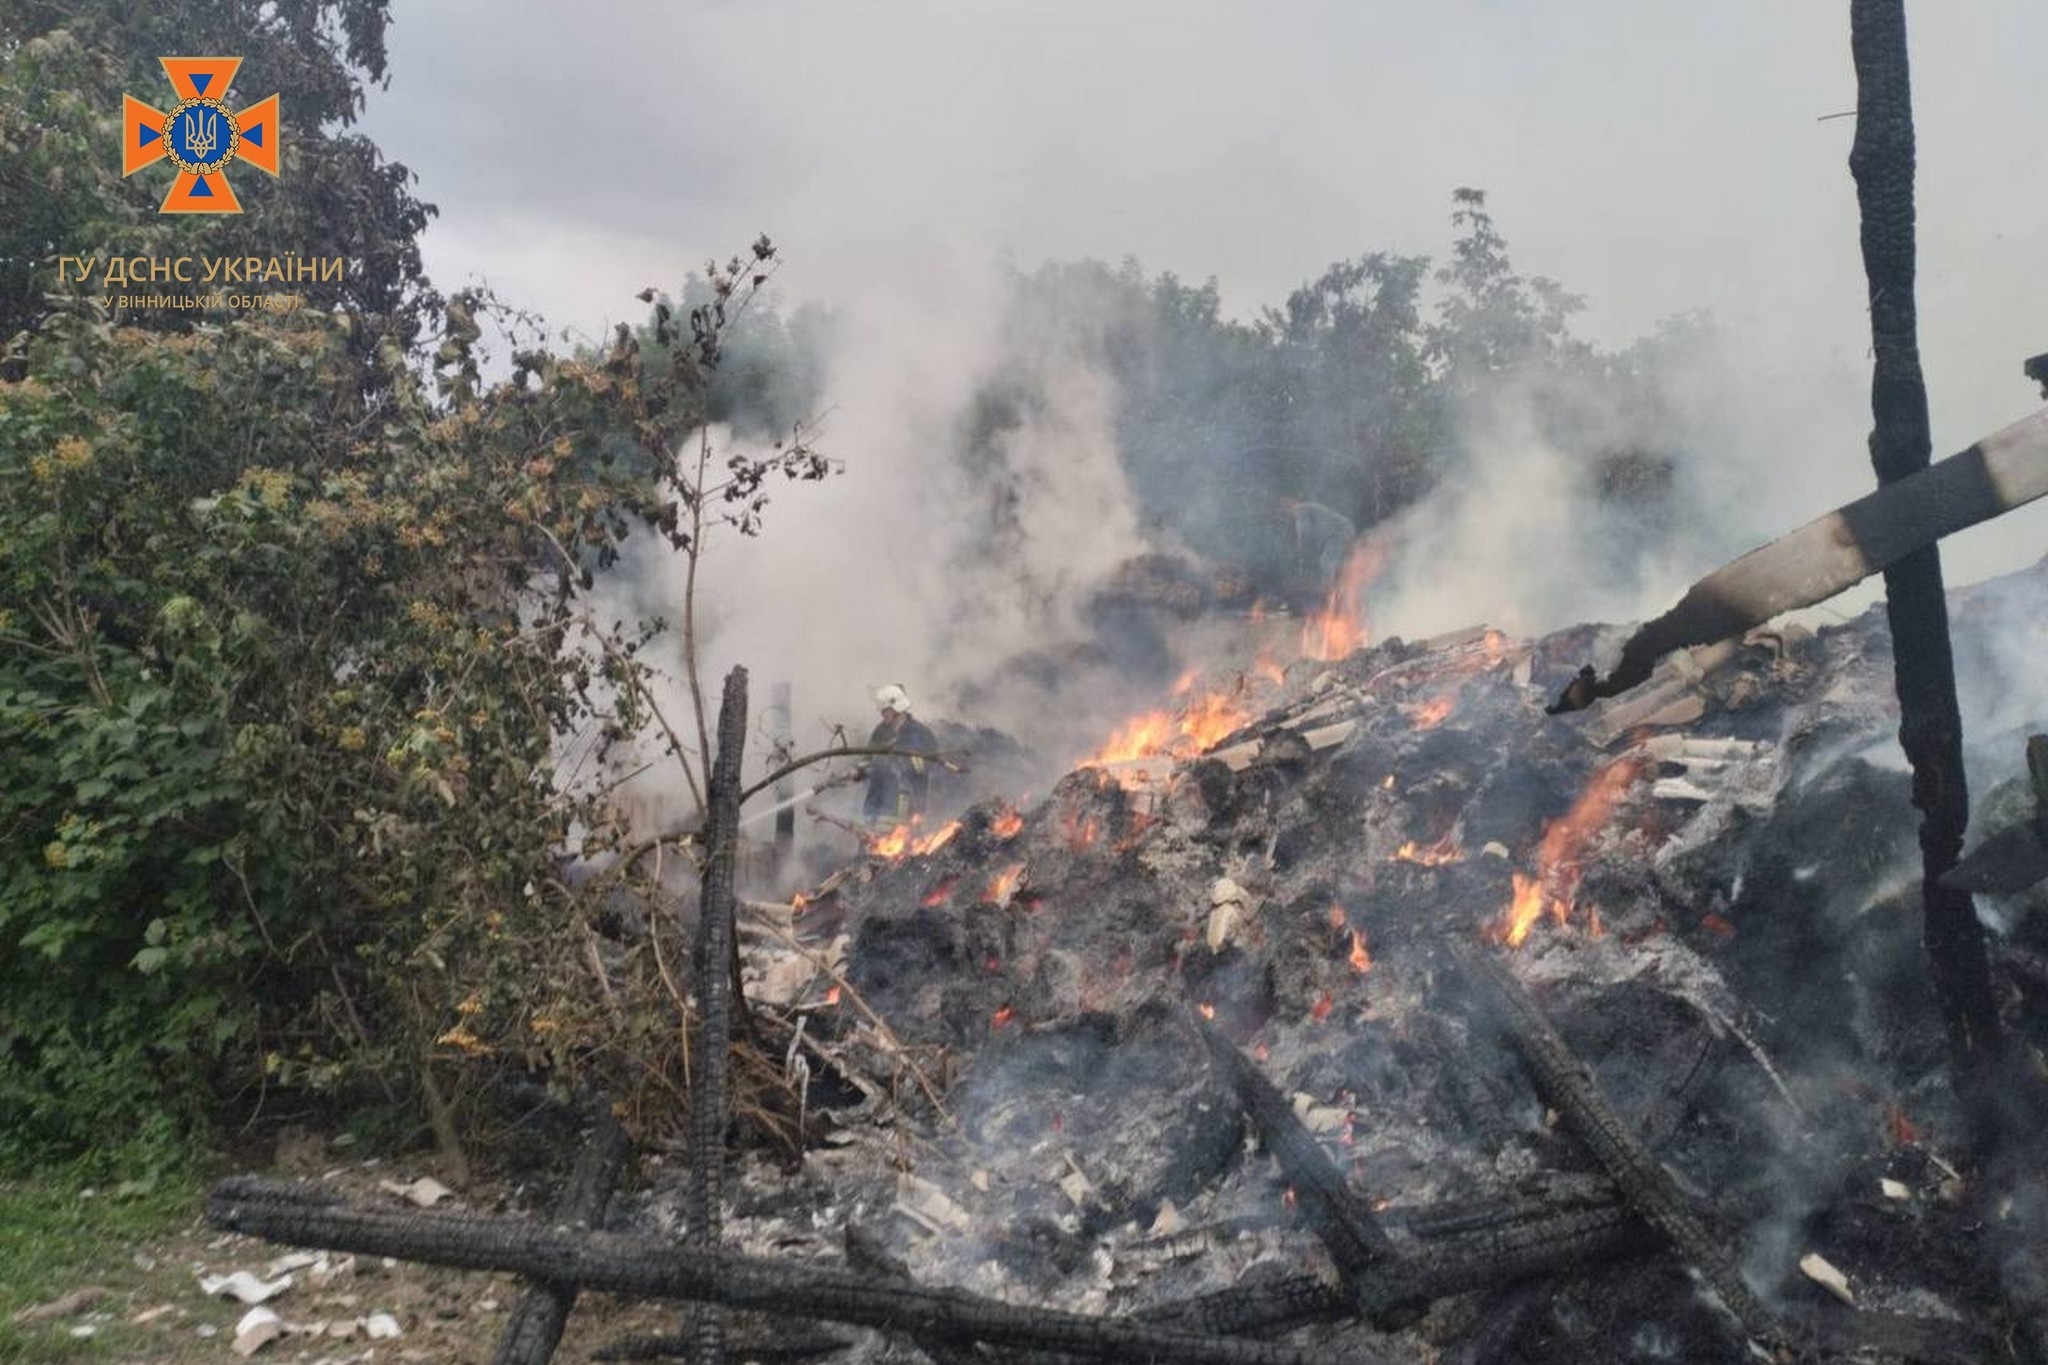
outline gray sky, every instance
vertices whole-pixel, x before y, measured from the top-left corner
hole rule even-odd
[[[784,249],[783,298],[833,301],[868,316],[874,333],[949,335],[947,320],[984,303],[995,261],[1136,254],[1149,270],[1220,280],[1228,310],[1247,315],[1337,259],[1377,249],[1444,254],[1451,188],[1482,186],[1521,271],[1552,276],[1590,301],[1581,331],[1620,346],[1669,313],[1704,307],[1754,341],[1754,378],[1789,447],[1821,434],[1779,517],[1787,527],[1867,489],[1866,324],[1849,151],[1855,97],[1843,0],[1441,0],[895,3],[819,0],[542,3],[538,0],[400,0],[394,7],[391,90],[373,95],[365,127],[443,211],[425,240],[429,269],[445,288],[483,275],[507,296],[590,333],[639,311],[628,296],[769,232]],[[2018,366],[2048,346],[2048,144],[2035,135],[2048,68],[2037,0],[1947,0],[1910,5],[1919,154],[1921,331],[1941,455],[2023,414],[2040,401]],[[2032,562],[2048,544],[2048,518],[2022,516],[1951,545],[1956,579]]]

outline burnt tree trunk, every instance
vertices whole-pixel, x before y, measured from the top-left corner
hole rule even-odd
[[[1945,1019],[1956,1087],[1977,1122],[1979,1142],[1991,1139],[1986,1118],[1989,1082],[2003,1049],[1984,938],[1970,894],[1942,889],[1939,879],[1957,863],[1969,815],[1960,719],[1939,549],[1929,545],[1885,570],[1887,616],[1893,643],[1901,743],[1913,771],[1913,803],[1922,813],[1924,941]],[[1928,467],[1931,449],[1928,404],[1918,350],[1915,293],[1915,151],[1903,0],[1851,0],[1851,39],[1858,86],[1856,132],[1849,162],[1857,189],[1873,342],[1871,457],[1880,484],[1894,483]]]
[[[731,959],[735,951],[735,872],[743,754],[747,713],[747,672],[737,666],[726,676],[718,723],[718,752],[709,778],[701,904],[694,965],[701,1019],[698,1054],[691,1079],[691,1123],[690,1246],[705,1251],[716,1247],[720,1241],[724,1144],[730,1109],[730,1057],[735,1000]],[[723,1326],[715,1310],[697,1313],[695,1358],[699,1365],[723,1365]]]

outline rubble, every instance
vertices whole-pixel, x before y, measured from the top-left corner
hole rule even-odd
[[[1160,752],[1080,767],[1034,806],[985,801],[924,852],[879,852],[782,911],[747,905],[740,929],[757,1028],[806,1080],[801,1162],[746,1155],[723,1166],[716,1243],[681,1246],[692,1196],[655,1178],[581,1233],[465,1214],[353,1209],[246,1182],[216,1192],[216,1222],[319,1246],[542,1274],[556,1283],[725,1304],[736,1341],[751,1309],[887,1331],[843,1347],[847,1359],[889,1360],[991,1347],[1179,1359],[1418,1358],[1749,1361],[1757,1348],[1935,1361],[1995,1358],[2011,1312],[1982,1268],[1989,1235],[1944,1153],[1968,1148],[1944,1075],[1940,1019],[1914,936],[1915,812],[1894,753],[1887,634],[1877,613],[1813,634],[1756,634],[1706,659],[1677,655],[1644,683],[1666,699],[1619,733],[1596,713],[1545,717],[1544,705],[1608,631],[1586,626],[1523,642],[1481,630],[1415,644],[1391,640],[1287,675],[1235,713],[1192,748],[1175,721]],[[1995,676],[2011,620],[2048,616],[2048,567],[1959,595],[1957,647]],[[2010,760],[2042,718],[2009,674],[1979,683],[1983,752]],[[2048,953],[2047,926],[2015,925],[2013,953]],[[1199,683],[1176,701],[1182,719],[1206,712]],[[2014,975],[2007,1008],[2037,1012]]]

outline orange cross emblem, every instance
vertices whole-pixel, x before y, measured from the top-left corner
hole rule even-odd
[[[223,103],[242,60],[235,57],[167,57],[159,59],[180,101],[167,113],[131,96],[123,96],[123,177],[167,158],[178,171],[160,213],[238,213],[243,211],[225,171],[239,161],[275,176],[279,173],[279,97],[274,94],[236,113]]]

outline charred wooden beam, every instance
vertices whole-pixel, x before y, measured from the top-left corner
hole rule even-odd
[[[1343,1174],[1297,1116],[1287,1100],[1253,1061],[1199,1018],[1194,1023],[1256,1132],[1288,1178],[1306,1222],[1326,1246],[1346,1288],[1379,1326],[1397,1326],[1418,1316],[1421,1306],[1412,1300],[1392,1300],[1373,1288],[1374,1278],[1400,1258],[1369,1206],[1348,1188]]]
[[[702,1023],[698,1033],[699,1047],[691,1085],[690,1245],[704,1251],[718,1245],[720,1234],[725,1133],[730,1113],[729,1085],[733,1010],[738,999],[735,872],[747,706],[747,672],[737,666],[726,676],[718,723],[718,750],[709,780],[701,906],[695,956],[695,973]],[[697,1313],[695,1360],[701,1365],[723,1365],[722,1324],[715,1310]]]
[[[600,1227],[631,1148],[607,1101],[598,1096],[591,1104],[591,1132],[570,1176],[556,1210],[556,1221],[566,1228],[584,1230]],[[548,1365],[561,1338],[569,1313],[580,1291],[577,1285],[556,1280],[537,1280],[527,1289],[513,1311],[492,1360],[494,1365]]]
[[[1203,1365],[1336,1365],[1329,1354],[1234,1338],[1207,1338],[1133,1322],[1007,1304],[959,1290],[926,1288],[826,1267],[785,1264],[722,1250],[677,1247],[656,1239],[599,1231],[571,1232],[524,1219],[464,1214],[352,1208],[317,1188],[240,1176],[218,1184],[208,1199],[206,1218],[216,1227],[293,1245],[399,1258],[460,1269],[506,1272],[632,1297],[719,1305],[964,1342],[977,1341],[1101,1360],[1143,1359]]]
[[[1958,861],[1969,815],[1952,650],[1939,549],[1930,545],[1886,569],[1886,610],[1892,636],[1901,743],[1913,771],[1913,803],[1922,813],[1923,937],[1947,1026],[1957,1088],[1978,1122],[1980,1142],[1989,1140],[1987,1086],[2005,1050],[1982,929],[1969,894],[1943,887],[1940,880]],[[1861,244],[1868,285],[1873,351],[1871,459],[1881,486],[1895,484],[1927,469],[1931,443],[1928,404],[1917,344],[1913,122],[1904,0],[1851,0],[1851,49],[1858,82],[1857,128],[1849,160],[1861,213]]]
[[[1545,1275],[1579,1272],[1605,1262],[1654,1250],[1658,1240],[1633,1212],[1617,1203],[1560,1213],[1508,1202],[1514,1214],[1484,1228],[1428,1239],[1390,1266],[1367,1289],[1368,1305],[1376,1301],[1424,1303]],[[1347,1317],[1361,1311],[1354,1294],[1309,1275],[1240,1286],[1144,1310],[1133,1317],[1156,1325],[1206,1333],[1244,1334],[1279,1330]]]
[[[727,1324],[727,1345],[733,1352],[758,1365],[816,1359],[848,1349],[854,1342],[846,1335],[803,1324],[744,1316]],[[694,1352],[694,1336],[646,1334],[626,1337],[591,1352],[595,1361],[634,1361],[685,1359]]]
[[[1881,571],[1933,552],[1938,540],[2048,495],[2048,409],[2043,409],[1979,440],[1969,448],[1817,518],[1719,568],[1692,585],[1676,605],[1629,636],[1611,673],[1600,679],[1589,665],[1549,709],[1551,714],[1580,710],[1644,683],[1662,658],[1678,650],[1733,638],[1784,613],[1825,601]]]
[[[1591,1074],[1511,972],[1490,954],[1471,945],[1450,941],[1446,947],[1468,981],[1487,1002],[1510,1043],[1526,1064],[1540,1094],[1611,1178],[1624,1199],[1652,1225],[1705,1280],[1751,1335],[1773,1342],[1783,1339],[1780,1325],[1744,1283],[1734,1263],[1659,1162],[1628,1129]]]

